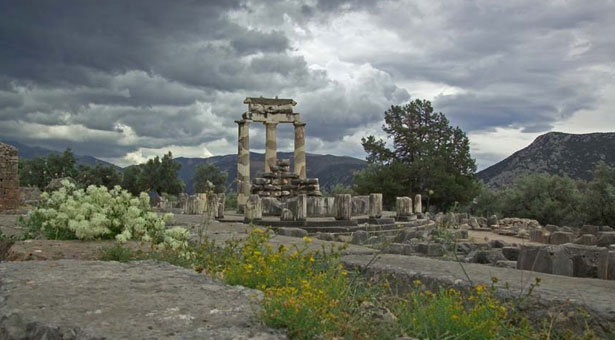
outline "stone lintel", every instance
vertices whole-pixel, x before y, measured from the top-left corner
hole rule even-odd
[[[250,120],[255,122],[272,123],[294,123],[300,121],[300,113],[265,113],[245,112],[242,117],[246,120]]]

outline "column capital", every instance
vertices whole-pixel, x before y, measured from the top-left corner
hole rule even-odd
[[[306,124],[305,122],[297,121],[292,123],[295,127],[299,127],[307,125]]]
[[[241,125],[242,124],[248,124],[252,122],[251,120],[244,119],[242,120],[235,120],[234,122]]]
[[[272,122],[267,121],[263,122],[264,125],[269,126],[274,125],[272,126],[276,126],[280,123],[278,122]]]

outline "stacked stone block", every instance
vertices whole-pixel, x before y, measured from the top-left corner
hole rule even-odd
[[[18,170],[18,150],[14,147],[6,144],[0,143],[0,210],[13,208],[19,205],[20,199],[19,179]]]
[[[270,166],[270,172],[265,172],[262,177],[252,179],[251,193],[264,197],[274,197],[283,201],[291,197],[295,197],[302,194],[312,197],[317,196],[322,196],[320,189],[318,178],[310,178],[302,179],[299,174],[290,171],[290,161],[287,159],[277,159],[276,165]]]

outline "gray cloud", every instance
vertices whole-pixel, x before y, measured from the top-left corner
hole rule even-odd
[[[189,147],[221,145],[217,152],[235,152],[236,126],[234,122],[246,108],[242,101],[245,96],[292,97],[299,103],[296,108],[308,124],[308,135],[319,150],[350,150],[348,138],[379,125],[388,106],[406,102],[422,82],[455,89],[434,95],[435,110],[445,112],[452,122],[470,132],[491,131],[501,127],[516,128],[529,133],[548,131],[558,122],[582,110],[592,110],[601,104],[601,88],[613,79],[615,42],[611,36],[615,30],[614,3],[560,2],[520,2],[452,1],[442,5],[429,2],[337,0],[333,1],[173,1],[95,1],[73,0],[58,3],[22,0],[0,2],[0,138],[60,149],[69,146],[81,153],[117,159],[140,148],[161,149],[168,146]],[[292,145],[292,129],[280,129],[280,149]],[[262,147],[263,132],[255,125],[253,147]],[[323,31],[341,32],[339,36],[322,37]],[[493,161],[494,155],[482,155],[485,162]],[[334,20],[348,15],[348,19],[340,23]]]

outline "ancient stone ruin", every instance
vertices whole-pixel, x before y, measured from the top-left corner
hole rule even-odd
[[[243,102],[248,105],[248,111],[243,114],[241,120],[237,120],[238,128],[238,148],[237,171],[238,211],[242,212],[251,194],[262,196],[274,196],[284,198],[291,197],[291,192],[302,189],[290,186],[302,186],[305,190],[311,184],[312,194],[316,195],[320,192],[317,180],[310,182],[306,177],[305,132],[305,123],[300,120],[300,114],[292,111],[296,103],[293,99],[261,98],[247,97]],[[265,172],[262,178],[258,179],[251,183],[250,178],[250,159],[249,126],[253,122],[259,122],[264,124],[266,129]],[[295,138],[294,143],[294,168],[292,174],[290,170],[290,163],[285,160],[281,162],[277,161],[276,129],[279,123],[290,123],[294,125]],[[254,183],[254,191],[250,185]],[[297,180],[293,185],[292,180]]]
[[[0,210],[13,208],[19,205],[20,197],[18,166],[18,150],[14,147],[0,142]]]

